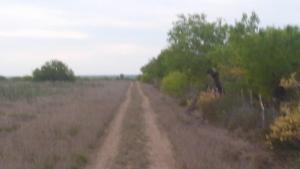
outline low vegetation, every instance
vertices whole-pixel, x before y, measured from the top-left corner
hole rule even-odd
[[[5,101],[15,101],[25,99],[29,101],[38,97],[39,96],[43,96],[59,94],[61,92],[62,95],[64,92],[68,92],[69,89],[72,89],[72,85],[68,83],[47,83],[49,82],[41,83],[33,83],[29,81],[15,80],[7,80],[9,81],[4,81],[0,83],[0,100]]]
[[[24,98],[23,92],[16,92],[13,100],[6,96],[1,96],[0,111],[0,168],[7,169],[54,169],[58,168],[75,169],[82,169],[88,161],[105,132],[105,130],[124,98],[129,82],[123,81],[114,82],[112,81],[95,81],[68,83],[60,82],[50,83],[18,82],[26,84],[16,84],[11,90],[22,90],[24,85],[33,86],[32,91],[37,91],[38,94],[30,94],[30,98]]]

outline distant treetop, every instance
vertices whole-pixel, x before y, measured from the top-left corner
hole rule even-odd
[[[38,68],[33,71],[33,80],[38,81],[73,81],[75,80],[75,76],[73,70],[72,70],[64,63],[58,60],[52,60],[47,62],[40,68]]]

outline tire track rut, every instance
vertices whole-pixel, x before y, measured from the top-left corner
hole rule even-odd
[[[116,156],[118,152],[118,148],[120,139],[123,120],[126,113],[129,105],[131,101],[132,89],[133,84],[131,82],[129,89],[127,90],[126,97],[125,101],[123,102],[119,108],[116,116],[113,120],[108,130],[108,134],[105,139],[102,146],[101,147],[99,152],[97,155],[95,163],[94,163],[90,169],[108,169],[111,167],[113,160]]]
[[[152,108],[148,97],[144,93],[140,83],[136,81],[136,84],[131,83],[131,84],[127,92],[125,101],[121,105],[118,111],[116,116],[113,120],[108,130],[108,133],[98,153],[94,164],[93,162],[89,169],[110,169],[117,165],[112,164],[116,162],[117,156],[121,159],[123,158],[118,156],[123,151],[120,151],[122,147],[120,147],[122,138],[122,134],[127,133],[123,129],[129,130],[132,132],[139,132],[135,129],[130,129],[130,126],[135,126],[135,125],[129,125],[128,129],[124,128],[123,122],[126,116],[130,115],[128,111],[133,111],[139,110],[138,107],[141,106],[141,113],[145,122],[145,126],[138,130],[144,130],[147,139],[145,144],[147,153],[146,154],[147,161],[149,162],[145,167],[149,169],[177,169],[176,164],[173,153],[171,144],[167,136],[164,132],[159,129],[156,119],[156,115]],[[130,152],[129,151],[124,155],[128,156],[127,153],[138,154],[144,154],[138,151],[142,151],[142,148],[133,150],[132,148],[130,151],[135,151],[137,152]],[[125,159],[136,160],[140,160],[137,158],[131,159],[124,156],[124,160]],[[136,103],[137,95],[141,100]],[[130,106],[136,107],[133,110],[129,109]],[[125,168],[130,168],[130,165],[126,165]],[[136,125],[137,128],[142,126],[140,125]],[[135,99],[133,100],[132,96],[135,96]],[[130,164],[130,161],[125,162],[129,164]],[[131,144],[135,144],[133,140]],[[134,124],[139,124],[137,123],[131,123]],[[140,104],[142,105],[135,105]]]
[[[144,93],[141,87],[140,83],[138,83],[138,90],[143,99],[142,104],[146,121],[146,134],[148,135],[149,139],[149,156],[150,164],[149,169],[176,169],[176,163],[173,154],[171,144],[166,134],[163,133],[158,127],[156,120],[156,116],[151,106],[150,102],[148,98]]]

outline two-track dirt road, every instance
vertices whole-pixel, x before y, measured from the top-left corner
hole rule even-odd
[[[143,103],[142,101],[143,112],[145,116],[146,122],[146,132],[148,136],[149,140],[150,154],[150,158],[151,164],[149,168],[152,169],[175,169],[175,160],[174,160],[171,146],[170,142],[167,137],[167,135],[162,132],[158,127],[155,114],[151,106],[148,98],[144,93],[139,83],[138,86],[138,90],[142,97]]]
[[[146,95],[144,93],[139,83],[132,83],[128,89],[125,101],[121,105],[114,119],[111,123],[106,137],[103,142],[95,159],[87,169],[109,169],[124,168],[133,169],[137,168],[162,169],[176,169],[175,164],[174,156],[173,156],[171,144],[166,135],[158,126],[155,114]],[[135,160],[142,160],[146,162],[139,163]],[[140,146],[137,148],[132,148],[136,146]]]
[[[247,141],[232,135],[226,130],[212,126],[208,124],[201,124],[195,119],[182,113],[185,109],[179,106],[172,98],[166,97],[158,91],[152,87],[135,82],[131,84],[127,92],[126,98],[120,106],[118,111],[110,125],[96,156],[92,159],[90,164],[86,169],[177,169],[181,168],[186,169],[249,169],[288,168],[274,162],[272,155],[261,146]]]

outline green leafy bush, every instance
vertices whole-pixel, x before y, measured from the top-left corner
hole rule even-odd
[[[142,82],[149,83],[151,80],[151,78],[149,74],[148,73],[144,73],[146,74],[141,75],[140,79]]]
[[[167,75],[167,76],[163,78],[161,85],[161,90],[168,94],[179,97],[183,95],[186,91],[188,87],[189,83],[188,82],[188,77],[184,73],[178,72],[173,72]]]
[[[46,62],[40,69],[38,68],[33,71],[33,80],[38,81],[73,81],[75,80],[75,76],[72,70],[68,68],[68,66],[62,62],[57,60],[51,60],[53,61]]]
[[[26,76],[22,77],[22,80],[27,81],[32,81],[33,79],[33,77],[31,76]]]

